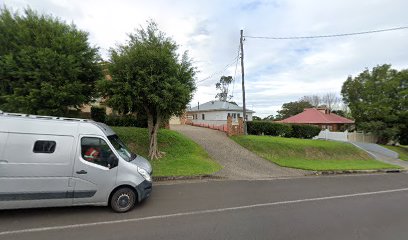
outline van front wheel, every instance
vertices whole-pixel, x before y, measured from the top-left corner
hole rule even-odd
[[[130,188],[126,187],[124,187],[119,189],[112,195],[110,203],[111,208],[116,212],[120,212],[121,213],[126,212],[133,208],[135,205],[136,199],[136,195],[134,191]]]

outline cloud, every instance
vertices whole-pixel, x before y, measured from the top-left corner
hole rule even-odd
[[[331,34],[371,30],[408,25],[406,17],[407,1],[396,0],[391,3],[385,0],[360,1],[344,0],[333,1],[315,0],[308,1],[300,0],[277,1],[256,0],[196,1],[180,0],[168,1],[164,0],[144,1],[121,0],[117,1],[43,0],[5,0],[6,5],[15,9],[22,9],[28,5],[41,12],[53,14],[68,22],[73,22],[81,29],[90,32],[90,41],[101,48],[102,55],[106,58],[108,49],[126,41],[127,35],[149,19],[154,19],[162,30],[174,39],[180,46],[180,52],[188,50],[198,70],[197,81],[223,69],[229,64],[225,71],[215,75],[210,79],[199,83],[192,105],[214,99],[215,95],[215,84],[222,75],[235,75],[235,61],[238,52],[239,32],[243,28],[245,36],[297,36]],[[374,34],[339,38],[279,41],[246,38],[244,43],[247,102],[248,107],[255,109],[257,115],[264,116],[275,114],[283,103],[297,100],[304,95],[329,92],[340,92],[341,87],[348,75],[355,75],[367,68],[386,63],[391,64],[398,69],[407,68],[408,56],[406,49],[407,30]],[[230,88],[236,102],[242,102],[239,63],[236,80]]]

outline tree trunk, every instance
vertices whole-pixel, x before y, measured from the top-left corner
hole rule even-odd
[[[149,158],[152,160],[161,158],[163,155],[163,153],[159,151],[158,146],[157,139],[157,135],[159,130],[160,124],[161,119],[159,114],[157,113],[155,117],[150,111],[146,110],[147,115],[148,119],[149,142]]]

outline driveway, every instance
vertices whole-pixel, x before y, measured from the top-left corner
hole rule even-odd
[[[204,148],[214,160],[224,167],[221,171],[215,174],[215,175],[231,179],[261,179],[285,177],[292,177],[303,176],[310,172],[306,171],[281,167],[260,157],[244,148],[229,138],[225,133],[215,130],[187,125],[172,125],[171,129],[175,130],[190,138]]]
[[[398,157],[398,153],[395,152],[377,144],[370,143],[352,142],[350,142],[354,145],[362,149],[371,155],[376,159],[383,162],[399,166],[405,169],[406,170],[408,170],[408,161],[404,161],[399,159]]]

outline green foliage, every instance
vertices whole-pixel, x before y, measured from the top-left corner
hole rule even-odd
[[[277,123],[266,121],[254,121],[250,122],[247,122],[248,133],[252,135],[261,135],[276,136],[287,137],[300,138],[309,139],[314,137],[318,135],[320,131],[320,127],[309,125],[303,125],[289,124]]]
[[[112,81],[106,80],[99,81],[99,88],[104,96],[109,97],[107,104],[122,113],[148,112],[156,117],[160,116],[163,119],[168,119],[173,115],[180,115],[192,98],[193,91],[195,90],[195,84],[194,79],[195,71],[186,52],[180,57],[177,53],[177,44],[171,39],[166,37],[164,33],[158,30],[157,25],[150,21],[146,29],[142,28],[138,29],[135,34],[130,34],[128,43],[110,50],[110,58],[109,71],[112,77]]]
[[[313,107],[309,102],[305,101],[296,101],[294,102],[284,103],[281,110],[277,111],[278,113],[278,115],[276,117],[277,120],[282,120],[300,113],[304,111],[305,108],[309,108]]]
[[[281,166],[310,170],[315,170],[319,171],[328,170],[352,170],[375,169],[398,169],[399,167],[393,165],[380,162],[375,160],[363,151],[348,143],[332,141],[316,140],[287,138],[264,136],[253,136],[234,136],[231,138],[244,147],[260,156]]]
[[[192,100],[193,92],[196,88],[194,78],[195,74],[195,70],[186,52],[180,57],[177,52],[177,46],[175,42],[158,29],[154,22],[149,22],[147,28],[140,28],[134,34],[130,34],[128,42],[110,51],[110,58],[109,71],[112,77],[112,81],[106,80],[100,81],[98,85],[102,95],[108,98],[107,104],[116,110],[123,114],[134,113],[146,113],[149,131],[149,137],[151,142],[149,156],[152,159],[160,158],[163,154],[158,150],[157,139],[157,132],[161,123],[169,120],[171,116],[175,115],[179,116],[185,111],[187,104]]]
[[[262,120],[262,118],[257,116],[253,116],[252,118],[254,121],[258,121]]]
[[[216,83],[216,89],[220,91],[220,92],[216,94],[215,98],[219,100],[220,101],[226,101],[232,97],[233,96],[228,96],[228,89],[233,80],[232,76],[222,76],[219,81],[220,82]]]
[[[292,129],[290,125],[286,124],[276,123],[264,121],[250,121],[252,122],[247,122],[247,128],[248,134],[255,135],[263,135],[261,134],[272,136],[276,136],[289,137],[291,134]]]
[[[94,82],[101,77],[101,71],[98,62],[99,58],[98,49],[90,46],[88,42],[88,33],[79,30],[73,25],[69,25],[54,17],[41,15],[29,9],[21,15],[11,12],[3,7],[0,12],[0,108],[4,111],[51,115],[69,115],[69,109],[79,109],[82,104],[90,102],[94,91]]]
[[[385,143],[390,140],[403,141],[407,138],[408,120],[408,70],[398,71],[385,64],[385,65],[374,67],[371,71],[367,69],[356,77],[349,76],[343,85],[342,90],[343,100],[349,107],[359,129],[371,132],[379,136],[379,142]]]
[[[91,117],[94,121],[101,122],[105,122],[106,120],[106,109],[105,107],[93,106],[91,108]]]
[[[270,115],[262,119],[268,121],[273,121],[275,119],[273,115]]]
[[[292,130],[290,136],[290,137],[297,138],[310,139],[316,136],[320,133],[321,129],[319,127],[311,125],[302,125],[292,124]]]
[[[115,126],[132,127],[147,128],[147,119],[143,115],[136,117],[132,115],[128,115],[118,116],[110,115],[106,117],[106,119],[105,123],[110,126]]]
[[[165,151],[166,155],[158,161],[152,161],[153,171],[153,176],[193,176],[209,174],[219,171],[222,167],[211,159],[203,148],[188,138],[174,131],[161,128],[158,140],[159,147]],[[148,154],[149,143],[148,130],[143,128],[117,127],[112,128],[118,135],[129,147],[135,153],[146,157]]]

